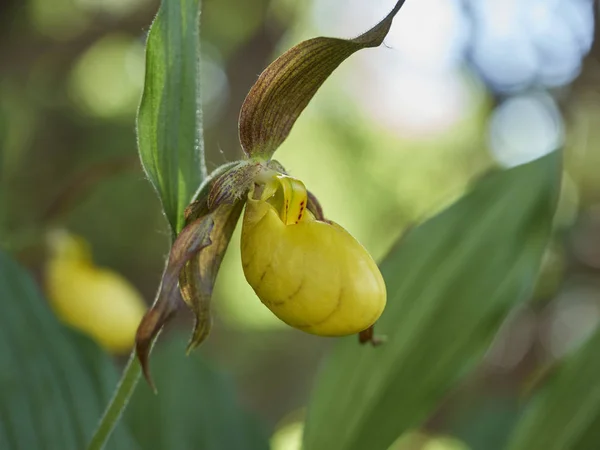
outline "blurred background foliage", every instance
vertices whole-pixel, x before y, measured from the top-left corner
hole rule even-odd
[[[421,432],[402,437],[392,448],[461,449],[500,449],[518,416],[520,399],[539,376],[540,370],[579,346],[597,326],[600,315],[600,135],[600,34],[593,28],[598,6],[590,0],[407,0],[382,47],[362,52],[349,59],[319,91],[276,156],[293,175],[302,179],[319,198],[328,216],[352,232],[379,261],[408,226],[424,221],[464,193],[472,182],[492,169],[522,164],[562,146],[565,150],[563,185],[553,242],[546,255],[534,299],[511,315],[481,366],[431,415]],[[133,121],[143,85],[145,35],[158,6],[157,0],[5,0],[0,5],[0,244],[44,282],[44,267],[51,256],[46,247],[47,232],[62,227],[88,240],[95,263],[125,276],[149,304],[154,296],[169,243],[167,226],[158,201],[138,162]],[[242,156],[237,137],[237,115],[246,93],[266,64],[288,47],[313,35],[355,36],[377,22],[395,3],[389,0],[309,0],[204,0],[202,16],[203,84],[206,158],[209,170]],[[275,450],[296,449],[308,393],[320,359],[332,342],[282,326],[258,300],[243,279],[236,234],[216,283],[214,332],[199,353],[232,377],[240,403],[265,425]],[[190,327],[190,317],[183,317],[169,327],[165,335]],[[166,415],[177,414],[177,403],[163,404]]]

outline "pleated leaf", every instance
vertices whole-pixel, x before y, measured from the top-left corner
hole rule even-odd
[[[4,252],[0,251],[0,449],[43,449],[80,450],[85,447],[110,397],[118,378],[111,360],[98,346],[87,338],[59,324],[27,272],[17,264]],[[139,448],[123,430],[116,433],[115,449],[134,449]]]
[[[308,412],[305,436],[305,450],[386,450],[396,438],[408,429],[420,425],[454,384],[480,360],[510,308],[529,298],[539,269],[541,257],[549,238],[559,182],[559,153],[554,153],[531,163],[487,176],[478,182],[473,191],[446,210],[409,232],[390,253],[381,266],[388,290],[388,303],[382,318],[376,323],[376,333],[387,335],[387,342],[379,347],[359,346],[355,337],[340,339],[317,380]]]
[[[146,71],[144,88],[137,120],[138,144],[140,156],[144,169],[159,195],[167,218],[175,235],[183,228],[184,212],[205,175],[203,147],[199,68],[200,51],[199,28],[200,0],[163,0],[158,13],[150,29],[146,47]]]
[[[569,355],[559,366],[552,370],[548,378],[534,393],[533,397],[528,403],[524,415],[520,421],[507,448],[511,450],[595,450],[600,448],[600,360],[597,355],[600,344],[600,330],[598,330],[585,345],[573,354]]]

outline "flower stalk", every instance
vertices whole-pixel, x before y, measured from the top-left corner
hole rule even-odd
[[[87,450],[99,450],[103,449],[107,442],[115,427],[119,421],[131,397],[140,378],[141,372],[141,366],[134,350],[130,356],[121,376],[121,378],[113,395],[103,414],[95,431],[87,447]]]

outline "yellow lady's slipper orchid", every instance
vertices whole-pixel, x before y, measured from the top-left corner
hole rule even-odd
[[[106,349],[118,353],[129,350],[133,345],[137,327],[146,310],[142,297],[128,281],[115,272],[95,266],[92,260],[88,244],[83,239],[58,230],[50,236],[51,255],[46,267],[46,288],[50,303],[58,317],[68,324],[90,336]]]
[[[379,269],[367,251],[344,229],[335,223],[317,220],[307,208],[307,191],[302,181],[283,175],[274,175],[263,185],[257,184],[249,193],[243,221],[241,245],[242,261],[245,277],[263,303],[279,318],[291,326],[313,334],[328,336],[338,336],[359,333],[374,324],[383,311],[386,301],[386,288]]]
[[[358,333],[359,342],[375,345],[383,341],[374,334],[373,325],[382,313],[386,302],[386,288],[378,268],[366,250],[340,226],[326,219],[317,200],[300,181],[287,176],[284,167],[272,158],[274,153],[289,135],[297,119],[326,80],[339,65],[358,50],[381,46],[404,0],[398,0],[389,14],[369,30],[353,39],[319,37],[302,42],[281,55],[263,71],[247,95],[240,111],[238,126],[240,142],[244,158],[223,165],[204,178],[181,217],[181,200],[190,194],[194,171],[187,171],[179,177],[163,176],[160,161],[171,161],[171,150],[164,146],[157,150],[153,141],[154,125],[140,135],[140,155],[146,171],[161,197],[175,237],[155,301],[142,320],[136,336],[136,351],[146,377],[152,385],[147,359],[154,340],[162,328],[175,314],[182,296],[194,314],[195,324],[187,350],[195,349],[207,336],[211,325],[210,304],[219,268],[245,204],[241,244],[242,263],[246,279],[264,304],[285,323],[309,333],[328,336],[337,336]],[[155,102],[143,100],[140,109],[140,124],[145,127],[156,119]],[[150,98],[164,86],[151,79],[145,90]]]

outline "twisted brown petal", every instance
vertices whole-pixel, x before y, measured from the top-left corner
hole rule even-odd
[[[175,313],[180,298],[177,286],[179,274],[187,262],[203,249],[211,246],[210,234],[214,227],[214,222],[211,215],[196,219],[184,227],[172,246],[155,302],[142,319],[136,334],[136,352],[146,379],[152,388],[155,389],[149,370],[148,360],[151,347],[154,340],[164,325]]]
[[[327,221],[324,214],[323,209],[320,203],[315,195],[311,192],[307,190],[307,209],[314,215],[317,220],[322,221]]]
[[[195,326],[188,347],[188,352],[198,346],[207,336],[211,327],[210,302],[214,285],[220,265],[244,205],[244,201],[238,201],[232,204],[221,204],[210,216],[214,224],[210,235],[211,245],[203,249],[193,258],[187,262],[179,277],[179,284],[182,296],[185,301],[195,313]]]

